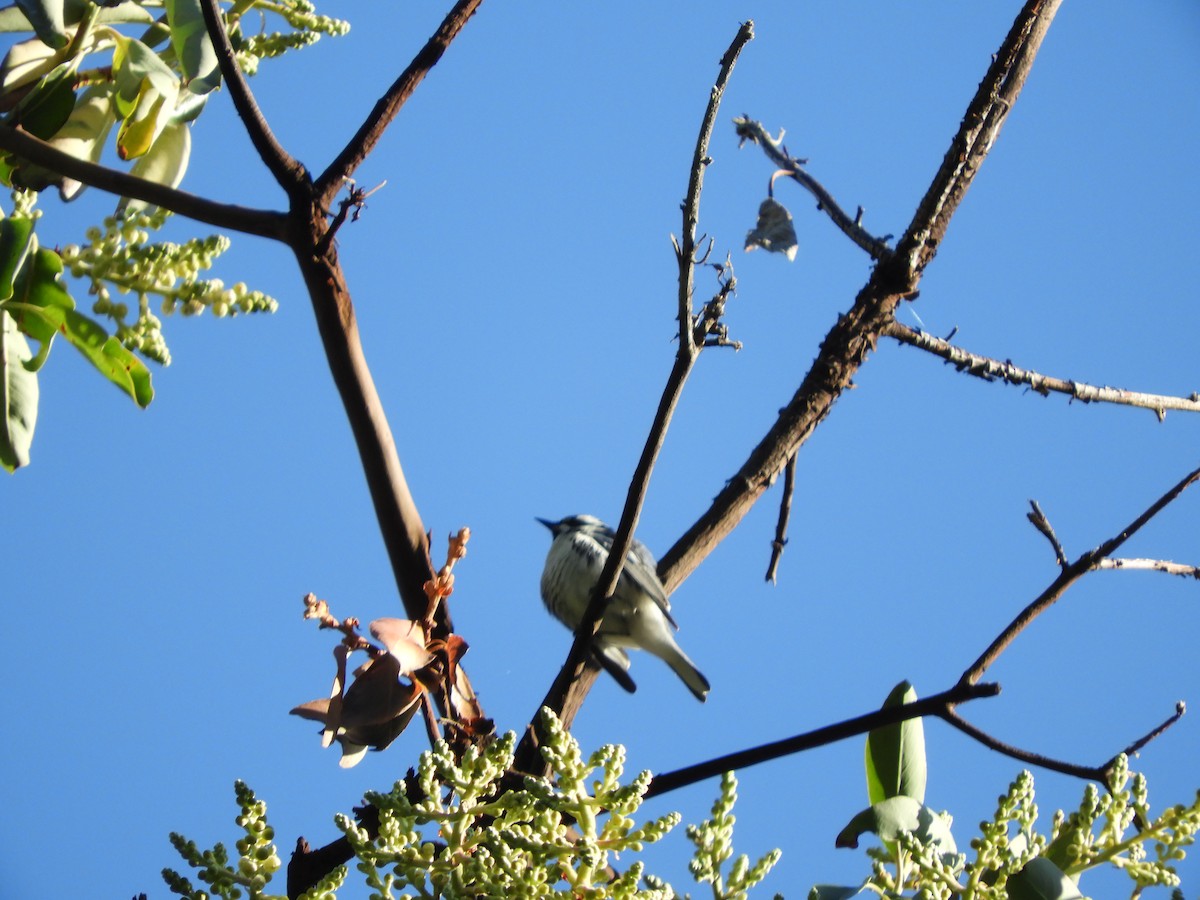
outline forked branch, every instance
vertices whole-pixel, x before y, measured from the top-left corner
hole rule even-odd
[[[660,560],[660,575],[669,592],[674,590],[737,525],[829,413],[894,317],[896,305],[916,292],[922,272],[934,256],[950,220],[982,164],[1019,93],[1058,6],[1058,0],[1029,0],[1017,17],[972,100],[942,164],[895,252],[880,259],[852,306],[829,331],[814,362],[794,396],[736,474],[731,477],[702,516]]]
[[[967,721],[956,711],[959,704],[979,698],[999,695],[999,684],[979,682],[984,672],[1034,619],[1064,594],[1067,589],[1085,573],[1104,568],[1132,568],[1135,560],[1114,560],[1108,555],[1200,478],[1198,468],[1169,490],[1120,533],[1065,567],[1055,582],[1014,620],[950,689],[909,704],[887,708],[815,730],[701,762],[685,768],[655,776],[646,796],[665,793],[729,771],[787,756],[855,736],[894,722],[925,716],[938,717],[984,746],[1025,763],[1088,780],[1104,781],[1105,774],[1119,755],[1135,753],[1178,721],[1186,711],[1182,701],[1171,716],[1098,766],[1072,763],[1008,744]],[[1200,579],[1200,568],[1156,561],[1143,567]],[[1042,524],[1034,523],[1046,535],[1054,534],[1043,514]],[[1054,538],[1057,554],[1062,548]]]

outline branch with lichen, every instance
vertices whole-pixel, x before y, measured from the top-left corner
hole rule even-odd
[[[1092,385],[1077,381],[1044,375],[1038,372],[1020,367],[1009,361],[1001,361],[971,352],[951,344],[946,340],[893,321],[884,329],[884,334],[903,344],[918,348],[941,358],[960,372],[989,381],[999,381],[1014,385],[1025,385],[1038,394],[1060,393],[1085,403],[1102,402],[1148,409],[1153,411],[1161,422],[1169,410],[1200,412],[1200,393],[1195,392],[1185,397],[1144,393],[1105,386]]]

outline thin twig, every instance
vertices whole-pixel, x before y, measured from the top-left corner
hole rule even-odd
[[[688,188],[682,208],[682,237],[677,249],[677,260],[679,268],[678,289],[678,324],[681,349],[692,346],[692,301],[694,286],[696,235],[699,218],[699,205],[705,173],[711,161],[708,150],[716,118],[728,79],[742,49],[754,37],[753,22],[748,20],[741,25],[731,44],[720,60],[720,69],[709,98],[697,138],[690,170]]]
[[[1071,776],[1087,780],[1102,781],[1108,764],[1097,766],[1088,766],[1067,762],[1022,749],[1006,743],[995,738],[961,717],[952,707],[935,714],[941,719],[986,747],[1016,760]]]
[[[1177,701],[1175,712],[1162,723],[1154,728],[1144,736],[1133,742],[1122,751],[1125,756],[1130,757],[1135,755],[1148,744],[1159,737],[1180,720],[1186,713],[1186,704],[1182,701]],[[1110,767],[1115,759],[1109,762]]]
[[[285,213],[221,203],[78,158],[16,127],[0,124],[0,149],[6,150],[59,174],[114,195],[140,200],[212,226],[285,242],[288,236],[287,217]]]
[[[257,153],[277,182],[293,200],[304,199],[308,196],[307,173],[306,168],[281,146],[271,131],[236,61],[218,4],[218,0],[201,0],[200,4],[208,34],[215,50],[219,68],[227,86],[234,106]]]
[[[894,321],[885,328],[885,334],[901,343],[916,347],[941,358],[961,372],[988,381],[999,380],[1012,385],[1027,385],[1036,393],[1045,396],[1052,392],[1064,394],[1085,403],[1102,402],[1148,409],[1154,412],[1160,421],[1164,419],[1168,409],[1200,413],[1200,394],[1194,393],[1186,397],[1143,393],[1105,386],[1096,386],[1077,381],[1049,376],[1014,365],[1011,361],[1001,361],[967,351],[944,340]]]
[[[996,696],[1000,691],[999,685],[988,683],[970,685],[959,684],[949,690],[906,704],[879,709],[847,720],[787,738],[725,755],[683,768],[654,776],[646,793],[647,798],[663,794],[727,772],[741,769],[867,733],[876,728],[929,715],[939,715],[956,705],[980,698]]]
[[[1155,571],[1176,576],[1200,580],[1200,566],[1177,563],[1160,559],[1138,558],[1107,558],[1100,561],[1095,568],[1099,570],[1132,570]]]
[[[483,0],[459,0],[445,17],[437,30],[378,101],[354,135],[338,155],[315,181],[314,194],[322,207],[331,207],[333,197],[374,149],[390,124],[424,78],[436,64],[481,4]]]
[[[703,170],[708,164],[707,150],[712,126],[726,83],[741,50],[753,36],[753,22],[745,22],[722,58],[720,72],[711,92],[694,153],[687,198],[683,206],[683,241],[677,250],[680,272],[680,340],[674,364],[663,391],[655,417],[629,487],[623,512],[606,562],[587,609],[578,626],[567,658],[539,707],[553,710],[568,730],[595,679],[596,667],[588,664],[592,642],[601,625],[604,609],[616,586],[630,548],[651,474],[683,387],[701,349],[691,338],[691,285],[693,276],[695,237]],[[516,753],[514,766],[517,771],[531,773],[542,769],[545,765],[538,752],[537,722],[540,715],[534,714]]]
[[[783,146],[782,131],[779,138],[773,138],[761,123],[743,116],[734,119],[735,131],[742,142],[748,140],[761,146],[768,158],[780,168],[771,177],[769,194],[773,196],[773,184],[777,176],[786,175],[814,196],[818,202],[818,209],[826,213],[838,228],[875,260],[885,259],[894,251],[887,245],[887,238],[877,238],[861,226],[862,207],[858,207],[858,214],[853,218],[846,213],[823,185],[802,168],[808,160],[791,157]]]
[[[962,675],[960,681],[964,683],[972,683],[978,680],[1013,641],[1042,613],[1059,600],[1074,583],[1089,572],[1100,568],[1103,561],[1192,484],[1200,479],[1200,467],[1190,473],[1158,499],[1123,530],[1094,549],[1083,554],[1063,569],[1052,583],[1014,619]]]
[[[1068,561],[1063,547],[1043,511],[1035,500],[1030,500],[1031,512],[1027,513],[1027,517],[1037,530],[1045,536],[1050,543],[1060,568],[1067,568]]]
[[[673,591],[742,519],[830,411],[876,344],[901,301],[915,293],[925,266],[932,260],[950,219],[983,162],[1019,92],[1058,5],[1057,0],[1028,0],[996,55],[969,106],[946,157],[959,161],[956,165],[943,164],[895,253],[880,260],[849,311],[829,331],[813,364],[796,393],[739,470],[720,491],[708,509],[660,559],[660,574],[668,591]]]
[[[784,481],[775,537],[772,543],[772,551],[765,580],[772,583],[776,583],[777,569],[787,542],[787,532],[794,489],[796,462],[794,455],[785,466]]]

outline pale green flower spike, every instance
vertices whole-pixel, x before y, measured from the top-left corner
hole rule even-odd
[[[711,810],[711,817],[698,825],[687,827],[687,835],[696,848],[694,858],[689,864],[689,869],[698,883],[711,883],[714,900],[740,900],[748,896],[748,891],[760,883],[780,859],[782,853],[778,849],[768,852],[751,867],[748,856],[742,855],[735,859],[726,876],[722,874],[722,865],[733,857],[732,837],[735,820],[732,810],[736,800],[737,779],[732,772],[722,775],[721,793]]]
[[[96,298],[91,311],[113,320],[115,336],[128,348],[165,365],[170,363],[170,354],[161,332],[161,320],[150,310],[150,296],[159,297],[161,311],[168,315],[178,311],[186,316],[201,314],[206,308],[218,317],[257,312],[274,312],[279,304],[272,298],[241,283],[228,287],[220,280],[199,278],[230,245],[229,239],[219,235],[189,240],[182,244],[166,242],[150,243],[150,231],[160,229],[171,214],[158,208],[151,213],[131,212],[106,218],[102,228],[93,226],[86,231],[86,246],[68,245],[59,250],[65,267],[72,276],[89,282],[88,292]],[[129,323],[130,306],[113,296],[130,295],[136,298],[136,319]]]
[[[457,764],[445,742],[422,754],[415,774],[388,793],[368,793],[366,799],[379,810],[379,830],[373,839],[349,816],[339,815],[335,821],[349,841],[373,900],[408,898],[549,897],[669,900],[678,896],[668,883],[644,872],[643,862],[629,858],[665,836],[680,820],[676,812],[637,825],[634,819],[651,778],[645,771],[623,786],[624,748],[607,744],[585,760],[578,745],[550,712],[543,712],[544,754],[552,769],[548,778],[513,783],[512,766],[517,737],[511,732],[482,749],[470,749]],[[263,805],[239,782],[240,824],[247,836],[236,844],[241,858],[232,866],[222,845],[203,853],[180,836],[171,836],[176,847],[215,896],[232,898],[240,888],[250,900],[272,900],[264,890],[279,864]],[[701,835],[692,871],[713,872],[714,898],[741,898],[765,876],[780,854],[771,852],[751,868],[745,856],[735,860],[727,876],[720,873],[721,864],[731,856],[732,807],[736,782],[727,774],[712,819],[688,831]],[[343,866],[303,896],[309,900],[334,900],[347,872]],[[174,893],[195,900],[208,897],[180,875],[167,869],[163,874]]]
[[[1106,793],[1089,783],[1076,812],[1054,814],[1048,836],[1035,831],[1038,815],[1032,774],[1022,771],[999,800],[993,820],[981,823],[979,836],[971,842],[974,860],[962,854],[946,854],[906,833],[899,838],[895,857],[887,846],[869,848],[866,852],[873,862],[872,876],[861,887],[865,895],[887,898],[914,897],[923,900],[1007,900],[1013,897],[1043,897],[1083,898],[1085,871],[1108,864],[1124,872],[1133,882],[1132,897],[1138,897],[1150,886],[1179,887],[1180,879],[1174,868],[1200,829],[1200,793],[1190,806],[1176,805],[1152,816],[1144,777],[1130,772],[1124,755],[1117,760],[1109,774]],[[819,886],[809,896],[850,896],[839,888]]]

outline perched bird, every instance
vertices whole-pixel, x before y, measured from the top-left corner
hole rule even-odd
[[[679,647],[672,633],[679,628],[670,614],[666,592],[657,574],[657,563],[643,543],[634,540],[593,647],[599,662],[628,692],[637,689],[627,672],[631,661],[623,648],[643,649],[665,661],[699,700],[704,701],[711,685]],[[577,514],[556,522],[538,518],[554,535],[540,582],[541,595],[548,610],[572,631],[579,625],[614,542],[614,532],[594,516]]]

